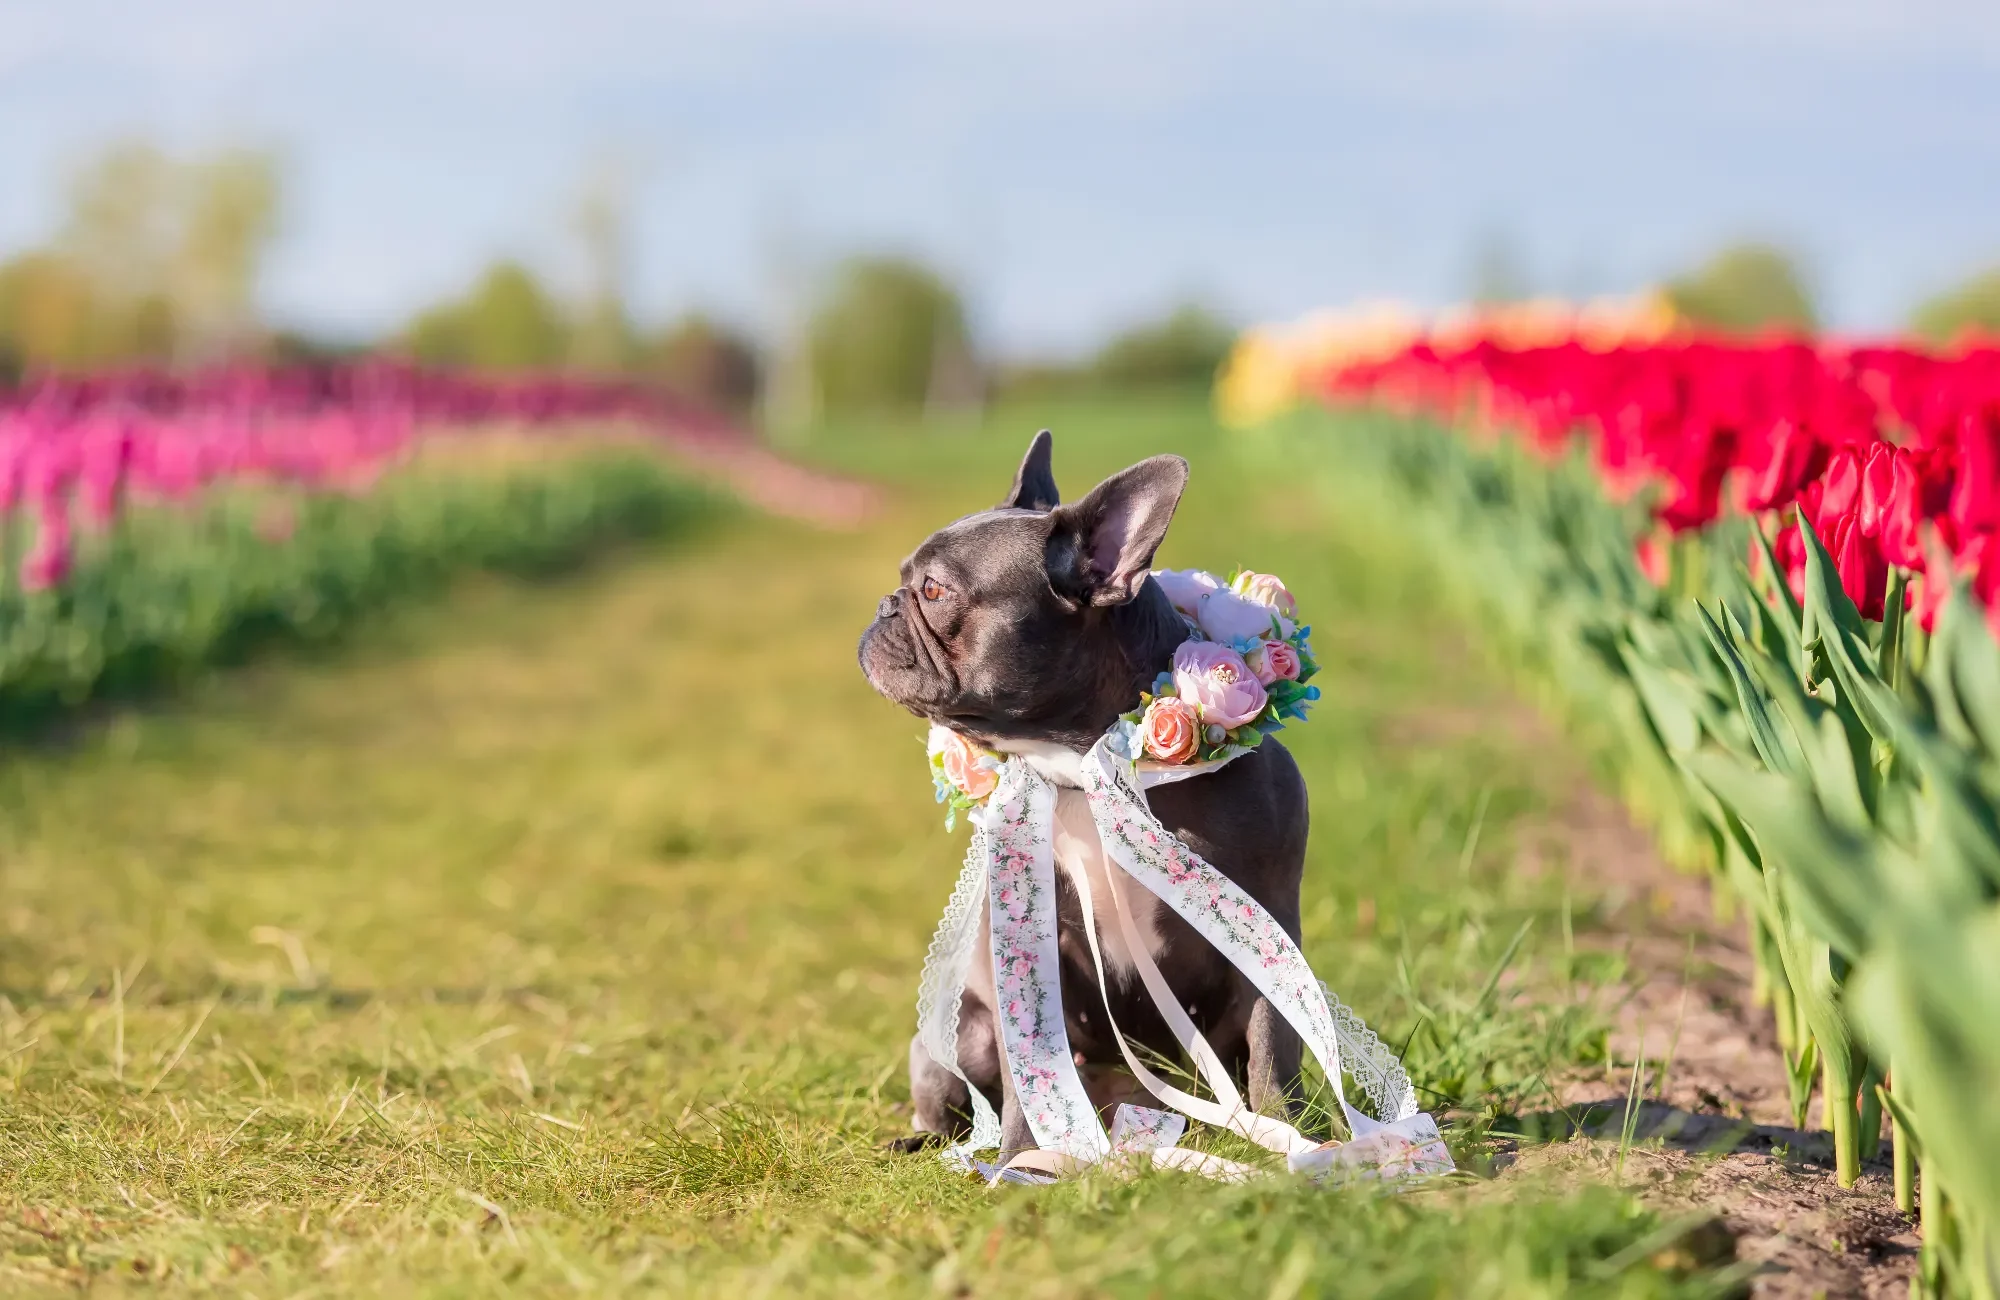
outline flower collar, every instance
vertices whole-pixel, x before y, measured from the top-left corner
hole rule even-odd
[[[1136,709],[1121,716],[1111,729],[1112,745],[1144,769],[1187,776],[1250,751],[1290,720],[1301,720],[1321,692],[1307,683],[1318,670],[1309,645],[1310,628],[1297,622],[1295,601],[1283,582],[1269,574],[1237,570],[1226,582],[1204,570],[1155,570],[1153,575],[1186,623],[1189,637],[1173,652],[1170,669],[1158,675]],[[953,828],[958,813],[982,806],[997,786],[1006,756],[978,745],[952,729],[934,725],[927,746],[937,802],[947,805],[946,827]]]

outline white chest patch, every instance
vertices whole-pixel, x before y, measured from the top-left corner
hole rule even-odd
[[[1158,928],[1158,901],[1150,892],[1123,871],[1111,871],[1083,790],[1057,788],[1052,847],[1056,864],[1075,882],[1080,878],[1087,882],[1097,923],[1098,941],[1108,969],[1122,978],[1133,974],[1136,968],[1122,929],[1112,912],[1112,889],[1132,917],[1149,955],[1157,957],[1164,942]]]

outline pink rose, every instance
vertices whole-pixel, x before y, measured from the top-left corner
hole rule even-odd
[[[1256,718],[1266,707],[1267,697],[1264,685],[1258,681],[1238,652],[1218,642],[1184,642],[1175,652],[1172,665],[1176,689],[1181,699],[1197,708],[1204,723],[1232,730]]]
[[[1203,596],[1196,617],[1202,632],[1213,641],[1230,643],[1240,640],[1260,640],[1272,635],[1277,616],[1272,608],[1227,591],[1219,590]]]
[[[1201,600],[1206,595],[1223,589],[1223,583],[1214,575],[1205,571],[1191,569],[1187,570],[1155,570],[1152,575],[1166,593],[1176,609],[1189,618],[1198,618]]]
[[[1297,617],[1295,599],[1282,581],[1273,575],[1245,571],[1237,575],[1231,585],[1231,590],[1238,595],[1268,607],[1287,618]]]
[[[1178,764],[1190,761],[1198,754],[1200,725],[1193,707],[1179,698],[1163,696],[1155,699],[1148,706],[1140,725],[1139,738],[1146,754],[1161,763]]]
[[[931,753],[941,756],[941,764],[946,780],[961,793],[973,800],[984,800],[997,788],[999,762],[994,756],[978,748],[960,734],[947,728],[933,727],[930,738]]]
[[[1245,657],[1245,661],[1258,681],[1267,686],[1279,680],[1297,680],[1301,667],[1296,650],[1287,641],[1267,640]]]

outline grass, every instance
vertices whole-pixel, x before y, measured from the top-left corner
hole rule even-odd
[[[1277,1180],[1231,1189],[1167,1174],[991,1192],[878,1145],[908,1128],[905,1062],[916,973],[962,849],[931,804],[917,723],[871,694],[853,664],[854,641],[900,557],[930,527],[1000,496],[1035,418],[1001,411],[988,427],[825,430],[808,453],[897,484],[893,515],[854,537],[744,517],[552,587],[475,579],[432,608],[392,612],[335,656],[262,662],[211,681],[169,707],[118,713],[64,747],[12,752],[0,770],[0,1286],[124,1284],[262,1294],[523,1293],[1491,1296],[1709,1294],[1707,1280],[1655,1271],[1644,1250],[1659,1221],[1608,1187],[1478,1179],[1402,1196],[1323,1192]],[[1562,873],[1508,869],[1578,770],[1528,731],[1386,544],[1326,517],[1301,487],[1260,480],[1196,407],[1074,405],[1056,414],[1058,477],[1073,497],[1103,473],[1159,449],[1188,455],[1195,477],[1162,562],[1281,571],[1313,619],[1326,694],[1310,723],[1286,734],[1312,782],[1314,818],[1304,943],[1320,974],[1408,1056],[1428,1103],[1455,1109],[1461,1153],[1478,1166],[1488,1119],[1535,1102],[1545,1072],[1602,1053],[1602,1018],[1577,990],[1616,976],[1570,947]]]

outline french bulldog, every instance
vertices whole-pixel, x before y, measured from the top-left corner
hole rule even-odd
[[[1177,996],[1261,1113],[1289,1115],[1298,1087],[1302,1045],[1294,1030],[1224,957],[1125,873],[1109,871],[1083,793],[1059,774],[1138,701],[1188,635],[1188,626],[1149,572],[1189,477],[1187,462],[1171,454],[1152,457],[1111,476],[1073,504],[1061,504],[1051,465],[1052,438],[1046,429],[1034,437],[1004,500],[933,532],[901,565],[898,588],[883,598],[859,643],[858,662],[873,689],[920,718],[943,725],[990,749],[1025,756],[1058,785],[1055,842],[1062,1003],[1069,1040],[1099,1113],[1138,1094],[1113,1037],[1107,1010],[1129,1039],[1172,1060],[1182,1057],[1177,1042],[1139,980],[1118,925],[1099,925],[1110,1006],[1095,974],[1073,877],[1085,873],[1098,900],[1113,887],[1140,919],[1139,934]],[[1148,805],[1163,825],[1256,898],[1297,941],[1309,798],[1295,761],[1273,737],[1218,771],[1149,790]],[[1036,1145],[1001,1057],[988,945],[983,937],[963,995],[958,1035],[959,1067],[1001,1115],[1004,1157]],[[909,1065],[916,1134],[891,1144],[904,1151],[965,1134],[971,1126],[966,1086],[912,1040]]]

